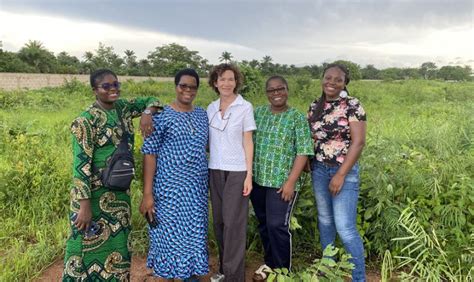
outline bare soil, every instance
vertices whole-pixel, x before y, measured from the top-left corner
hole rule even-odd
[[[146,268],[146,257],[142,256],[132,256],[131,279],[132,282],[145,281],[158,281],[160,280],[152,276],[150,269]],[[63,259],[58,259],[42,273],[39,278],[34,281],[39,282],[43,282],[60,281],[61,279],[63,267]],[[260,259],[257,258],[253,259],[246,259],[246,281],[252,281],[253,272],[259,267],[261,263]],[[201,281],[210,281],[210,277],[218,271],[218,261],[215,256],[211,256],[209,264],[210,270],[209,274],[201,278]],[[367,281],[371,282],[374,281],[380,281],[380,274],[373,272],[367,272]]]

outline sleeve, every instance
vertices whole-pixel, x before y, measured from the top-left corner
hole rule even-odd
[[[313,140],[311,136],[310,130],[308,122],[303,114],[299,112],[296,112],[295,121],[296,144],[296,154],[301,155],[314,156]]]
[[[145,138],[141,151],[144,154],[148,154],[157,155],[159,151],[159,149],[163,141],[164,131],[163,119],[163,115],[154,115],[153,118],[153,123],[154,129],[152,133],[146,138]]]
[[[127,101],[131,114],[132,117],[136,117],[140,116],[143,111],[148,107],[155,107],[157,108],[157,112],[161,112],[163,108],[161,103],[159,102],[157,98],[153,97],[139,97]]]
[[[248,105],[244,112],[243,123],[243,131],[245,132],[252,131],[257,129],[254,117],[254,114],[252,105],[250,103],[246,104]]]
[[[360,121],[365,121],[367,120],[365,111],[364,110],[358,99],[354,98],[348,101],[349,106],[347,112],[347,114],[349,122]]]
[[[89,120],[84,117],[79,117],[73,121],[71,126],[73,157],[73,179],[72,196],[74,200],[91,199],[91,187],[90,187],[92,172],[92,161],[94,150],[94,131]]]

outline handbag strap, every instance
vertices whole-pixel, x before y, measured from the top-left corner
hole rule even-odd
[[[117,149],[125,150],[129,151],[128,144],[128,136],[130,135],[126,129],[121,115],[123,114],[119,108],[116,108],[117,114],[119,120],[120,126],[122,130],[122,137],[118,146]],[[95,173],[97,173],[101,170],[93,165],[92,170]],[[105,111],[100,105],[96,102],[97,107]]]
[[[124,125],[124,122],[123,122],[121,110],[118,108],[116,109],[117,113],[121,128],[123,132],[122,136],[122,140],[126,139],[125,138],[126,136],[127,138],[129,134]]]

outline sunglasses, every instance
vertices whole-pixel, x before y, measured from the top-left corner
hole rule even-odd
[[[278,93],[286,92],[287,88],[286,90],[286,87],[281,87],[277,88],[271,89],[266,89],[266,93],[270,95]]]
[[[106,91],[108,91],[113,88],[118,89],[120,89],[121,83],[117,81],[116,81],[112,83],[103,83],[95,87],[97,88],[101,88],[105,90]]]
[[[196,92],[198,90],[198,86],[183,84],[178,84],[178,86],[179,86],[181,90],[186,91]]]

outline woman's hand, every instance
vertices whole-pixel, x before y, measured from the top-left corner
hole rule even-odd
[[[244,182],[243,192],[243,196],[245,197],[250,195],[251,192],[253,187],[252,184],[252,175],[248,173],[247,174],[247,175]]]
[[[80,202],[80,206],[79,211],[78,211],[76,220],[74,222],[75,227],[80,231],[87,231],[89,228],[91,223],[92,217],[92,212],[90,206],[90,200],[88,199],[84,199],[79,201]]]
[[[332,178],[329,184],[329,189],[332,196],[335,196],[339,194],[340,190],[341,190],[345,180],[345,176],[341,174],[336,173]]]
[[[154,217],[155,211],[154,206],[154,202],[153,195],[151,194],[145,193],[143,196],[139,210],[141,214],[148,218],[150,223],[151,222],[152,222]]]
[[[283,201],[288,202],[292,200],[294,196],[295,186],[296,183],[291,181],[287,180],[277,192],[277,193],[281,193],[281,197]]]
[[[140,121],[140,129],[141,133],[144,138],[148,136],[152,133],[154,128],[153,129],[152,115],[143,113],[141,116]]]

